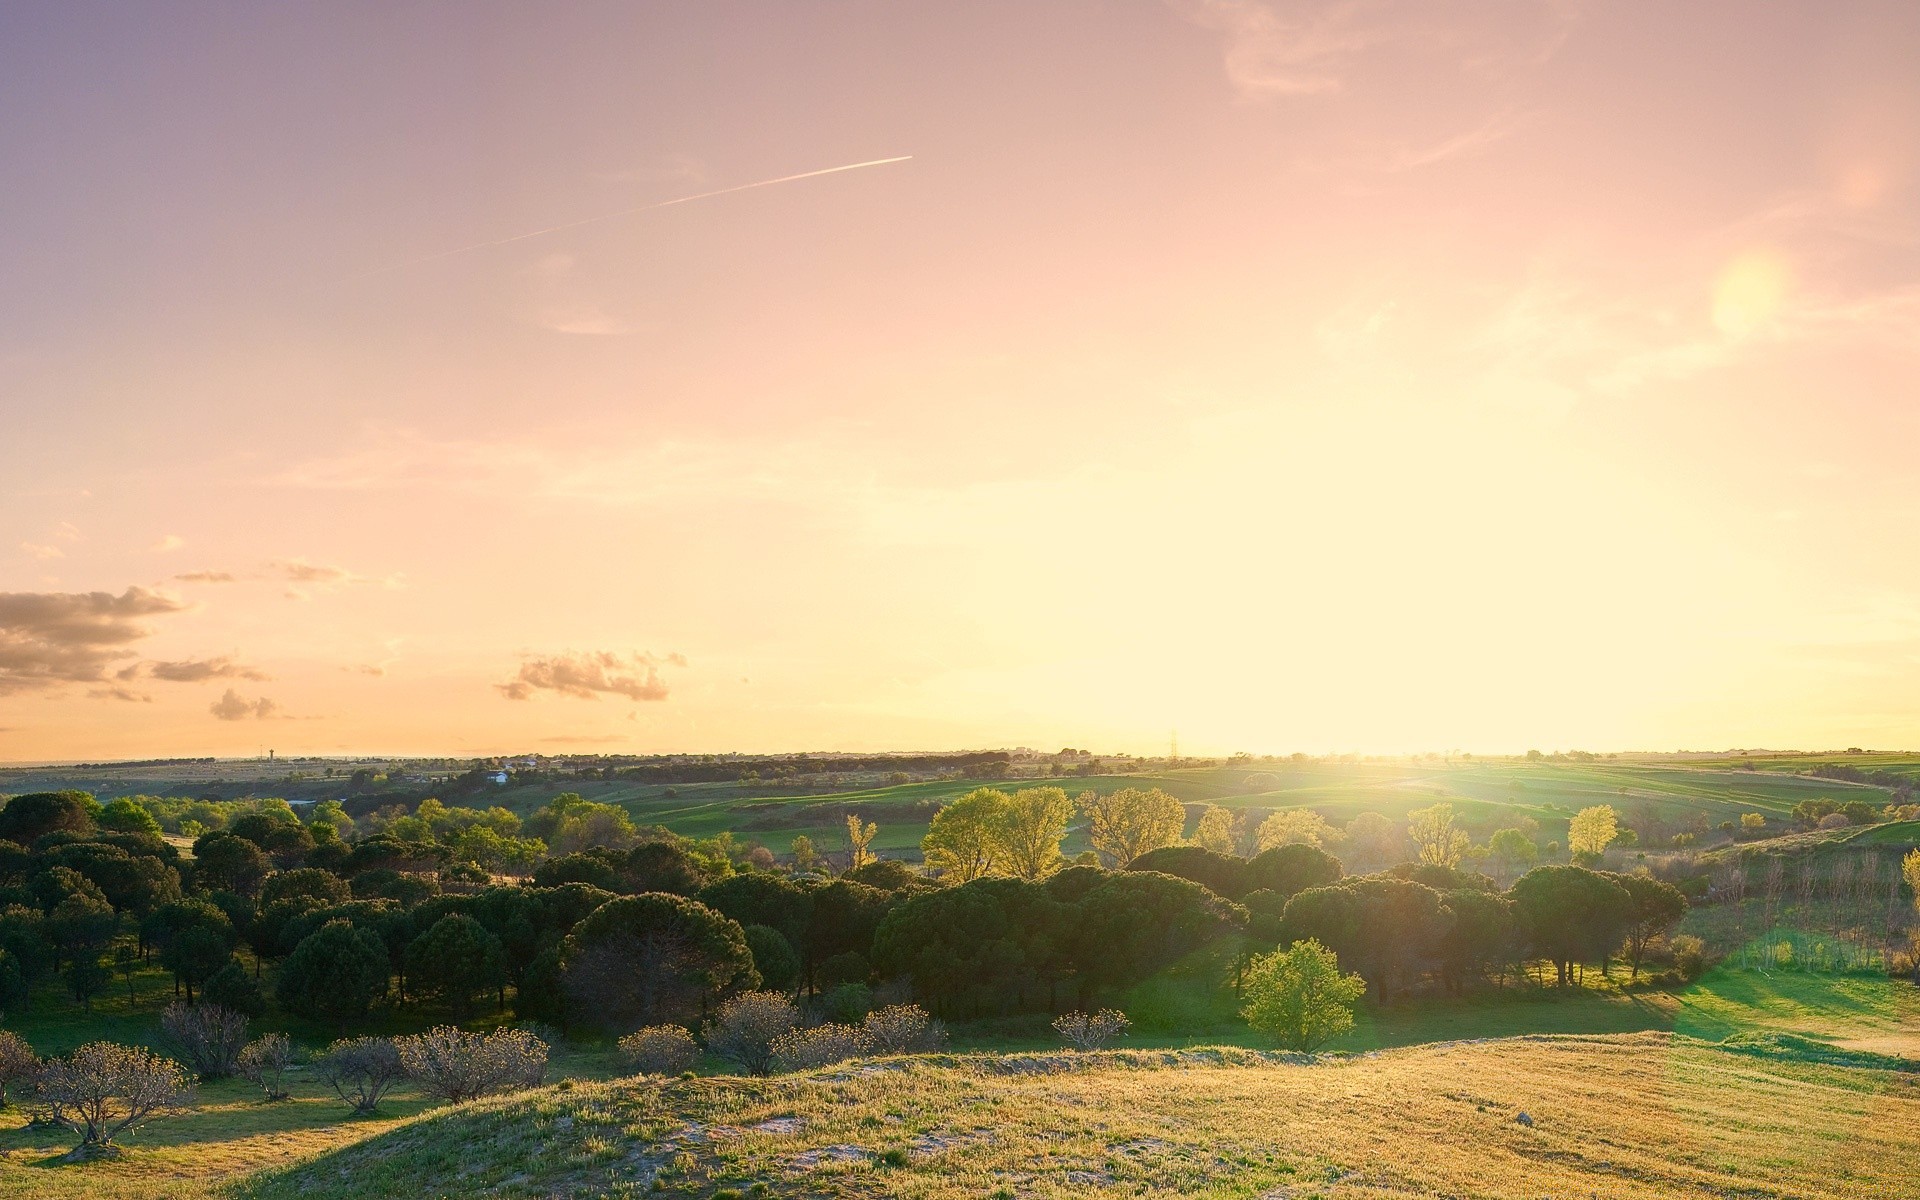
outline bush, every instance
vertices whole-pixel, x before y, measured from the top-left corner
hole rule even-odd
[[[451,1026],[439,1026],[423,1034],[395,1039],[395,1046],[407,1075],[429,1096],[452,1104],[503,1091],[537,1087],[545,1077],[549,1046],[524,1029],[501,1029],[483,1034],[466,1032]]]
[[[691,1069],[699,1056],[699,1049],[691,1034],[683,1027],[675,1025],[644,1027],[619,1039],[617,1046],[625,1061],[639,1074],[673,1076]]]
[[[830,990],[821,1000],[821,1011],[829,1020],[852,1024],[861,1021],[872,1008],[872,990],[865,983],[844,983]]]
[[[267,1034],[244,1047],[237,1057],[236,1066],[240,1075],[261,1088],[269,1101],[281,1101],[291,1098],[282,1085],[286,1071],[292,1063],[293,1055],[291,1043],[284,1033],[275,1032]]]
[[[25,1040],[11,1031],[0,1031],[0,1109],[8,1105],[6,1090],[9,1086],[17,1087],[30,1084],[39,1075],[42,1064]]]
[[[1670,945],[1676,969],[1683,980],[1690,982],[1698,978],[1705,971],[1707,963],[1705,942],[1699,936],[1682,934],[1671,938]]]
[[[1070,1047],[1082,1051],[1103,1049],[1124,1034],[1131,1023],[1123,1012],[1108,1008],[1092,1015],[1077,1011],[1061,1015],[1051,1025]]]
[[[944,1048],[948,1037],[946,1029],[917,1004],[890,1005],[866,1015],[862,1026],[871,1054],[931,1053]]]
[[[248,1017],[243,1014],[211,1003],[191,1005],[176,1001],[163,1010],[161,1028],[164,1042],[202,1079],[221,1079],[235,1074],[239,1054],[247,1044]]]
[[[99,1042],[82,1046],[65,1059],[50,1059],[40,1073],[37,1088],[39,1098],[47,1104],[52,1119],[83,1137],[75,1153],[108,1146],[120,1134],[162,1113],[184,1107],[192,1097],[192,1083],[185,1070],[178,1064],[142,1048]]]
[[[753,1075],[768,1075],[773,1067],[773,1042],[798,1025],[799,1013],[793,1003],[784,996],[768,992],[748,992],[731,998],[722,1004],[706,1028],[705,1035],[709,1050]]]
[[[313,1064],[314,1073],[358,1114],[370,1114],[376,1111],[380,1099],[407,1074],[395,1047],[389,1039],[370,1037],[336,1040]]]
[[[774,1039],[770,1046],[773,1069],[784,1072],[815,1069],[844,1061],[867,1053],[869,1048],[863,1029],[849,1024],[828,1023],[817,1026],[790,1030]]]
[[[1290,949],[1256,957],[1247,971],[1244,987],[1247,1002],[1241,1013],[1251,1026],[1276,1038],[1285,1048],[1299,1052],[1313,1052],[1331,1038],[1352,1028],[1354,1004],[1367,993],[1367,984],[1359,974],[1341,974],[1336,955],[1315,940],[1293,942]]]

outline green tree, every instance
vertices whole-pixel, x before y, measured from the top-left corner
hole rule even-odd
[[[1180,842],[1186,815],[1179,801],[1160,789],[1121,788],[1103,796],[1093,791],[1084,792],[1079,799],[1080,810],[1089,822],[1089,838],[1095,851],[1112,866],[1123,869],[1143,853]]]
[[[1191,840],[1195,846],[1220,855],[1232,855],[1235,850],[1232,813],[1222,806],[1209,804],[1202,812]]]
[[[1244,984],[1245,1004],[1241,1013],[1252,1027],[1277,1039],[1285,1048],[1299,1052],[1311,1052],[1352,1027],[1354,1005],[1367,991],[1367,983],[1359,974],[1342,974],[1336,954],[1312,939],[1293,943],[1289,949],[1255,957],[1247,971]]]
[[[877,826],[871,822],[863,824],[857,814],[849,813],[845,819],[848,861],[846,871],[856,871],[875,860],[869,847],[877,834]]]
[[[962,883],[994,873],[996,861],[1003,853],[1003,831],[1010,799],[1004,792],[988,788],[980,788],[969,792],[942,807],[935,815],[921,844],[927,866],[938,871],[945,882]]]
[[[1606,873],[1606,878],[1625,891],[1630,899],[1624,946],[1631,968],[1632,978],[1636,978],[1647,944],[1668,931],[1684,917],[1689,906],[1685,896],[1675,887],[1646,875]]]
[[[378,935],[343,919],[331,921],[301,940],[279,969],[274,991],[281,1005],[296,1014],[331,1023],[344,1030],[349,1023],[364,1017],[375,1000],[386,992],[390,977],[390,957],[386,946]]]
[[[720,997],[760,983],[741,925],[698,901],[659,892],[611,900],[581,920],[563,944],[561,967],[566,997],[575,1014],[594,1023],[625,1029],[671,1021],[691,1021]]]
[[[997,856],[1002,870],[1013,877],[1032,880],[1041,879],[1058,869],[1062,861],[1060,848],[1073,812],[1073,805],[1064,790],[1056,787],[1038,787],[1016,790],[1005,805],[998,833],[999,851]]]
[[[99,814],[98,823],[102,829],[117,832],[159,835],[162,831],[158,822],[146,809],[130,798],[123,796],[108,802]]]
[[[1495,832],[1489,840],[1489,849],[1492,855],[1501,865],[1501,870],[1508,872],[1533,865],[1538,859],[1539,851],[1533,839],[1521,828],[1505,828]]]
[[[1618,834],[1617,818],[1614,809],[1607,804],[1582,808],[1569,822],[1568,849],[1576,864],[1589,866],[1599,862],[1608,846],[1614,842]]]
[[[1274,812],[1261,822],[1256,835],[1257,846],[1261,851],[1289,844],[1304,844],[1319,848],[1330,844],[1337,836],[1335,832],[1319,814],[1308,809],[1289,809]]]
[[[1455,828],[1453,808],[1450,804],[1443,803],[1409,813],[1408,832],[1416,845],[1418,861],[1452,867],[1458,864],[1471,842],[1466,831]]]
[[[1534,950],[1554,963],[1561,987],[1574,983],[1573,965],[1596,959],[1604,960],[1619,942],[1632,914],[1632,900],[1624,889],[1599,873],[1577,866],[1540,866],[1528,872],[1510,888],[1516,920]]]
[[[410,993],[440,1000],[449,1005],[457,1019],[465,1019],[470,1013],[477,994],[505,986],[504,952],[500,940],[471,916],[456,913],[442,917],[409,944],[406,954],[406,974]]]

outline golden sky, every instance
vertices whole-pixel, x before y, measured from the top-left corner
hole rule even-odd
[[[753,750],[1008,745],[1195,752],[1920,745],[1920,7],[1910,3],[1155,0],[746,3],[5,6],[0,28],[0,759],[251,753]],[[911,159],[649,207],[757,182],[902,155]]]

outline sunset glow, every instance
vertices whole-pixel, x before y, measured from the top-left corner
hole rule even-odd
[[[203,754],[625,752],[1015,746],[1188,753],[1881,746],[1920,742],[1920,28],[1914,4],[1295,4],[1272,0],[1146,3],[775,4],[126,7],[104,22],[77,4],[0,11],[0,430],[0,760]]]

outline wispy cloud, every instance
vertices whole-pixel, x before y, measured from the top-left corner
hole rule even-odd
[[[175,581],[188,583],[211,584],[225,584],[237,582],[237,576],[230,572],[208,570],[178,574],[172,577]]]
[[[658,701],[667,699],[669,691],[658,672],[662,666],[684,667],[687,661],[678,654],[659,656],[643,653],[622,654],[600,651],[527,658],[514,678],[496,687],[509,699],[526,700],[543,691],[581,699],[596,699],[603,694],[620,695],[635,701]]]
[[[169,533],[165,535],[151,547],[152,551],[158,553],[166,553],[182,548],[187,544],[185,538],[178,535]]]
[[[156,661],[144,664],[145,672],[149,677],[165,681],[190,683],[225,678],[235,678],[256,681],[266,681],[271,677],[258,670],[239,663],[229,657],[223,656],[200,660]]]
[[[58,547],[49,544],[24,541],[19,544],[21,550],[31,557],[42,561],[63,558],[65,553]]]

